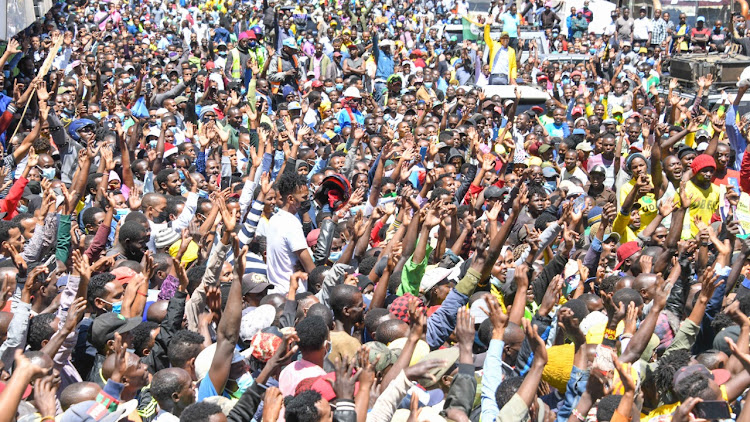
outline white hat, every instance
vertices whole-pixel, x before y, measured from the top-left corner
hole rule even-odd
[[[195,373],[198,381],[202,380],[208,373],[211,367],[216,350],[217,343],[213,343],[212,345],[201,351],[195,360]],[[239,352],[235,349],[232,359],[231,364],[238,362],[245,359]]]
[[[239,335],[241,340],[250,341],[255,334],[266,328],[270,327],[274,320],[276,315],[276,310],[272,305],[266,304],[258,307],[242,316]]]
[[[450,268],[436,267],[426,272],[423,277],[420,284],[420,292],[426,292],[433,288],[439,283],[448,278],[448,277],[454,271]]]
[[[361,95],[359,89],[353,86],[351,86],[344,90],[344,91],[342,95],[345,97],[357,98],[361,98]]]
[[[486,301],[483,296],[472,303],[470,310],[470,314],[474,319],[476,324],[480,324],[489,318],[482,308],[488,309],[489,308]]]

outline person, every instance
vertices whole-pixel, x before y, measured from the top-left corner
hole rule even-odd
[[[516,4],[512,3],[506,12],[501,14],[497,18],[497,22],[503,24],[503,32],[507,32],[509,37],[509,46],[515,50],[518,50],[518,42],[520,34],[519,27],[521,22],[521,18],[518,12]]]
[[[152,381],[153,386],[151,390],[152,395],[158,404],[160,409],[153,421],[160,422],[169,421],[173,422],[178,421],[181,414],[185,408],[193,404],[195,400],[195,391],[193,383],[189,373],[183,369],[177,368],[165,368],[154,374]]]
[[[510,35],[506,32],[501,33],[499,41],[492,40],[490,33],[490,25],[485,23],[484,30],[484,38],[486,43],[489,47],[490,76],[489,85],[516,85],[517,69],[516,54],[514,49],[509,46],[510,40]]]
[[[705,25],[705,17],[699,15],[696,19],[696,26],[689,31],[690,44],[692,51],[707,51],[709,39],[711,32]]]
[[[648,46],[652,44],[653,27],[652,22],[647,16],[647,7],[642,6],[639,11],[639,18],[634,20],[633,25],[633,43],[637,43],[641,46]]]
[[[286,293],[288,289],[289,278],[294,271],[295,265],[299,262],[307,272],[312,271],[314,265],[312,259],[300,221],[295,217],[302,204],[308,197],[307,179],[303,176],[296,174],[283,174],[278,183],[278,191],[282,206],[278,211],[269,221],[269,227],[286,227],[283,231],[271,231],[267,239],[268,279],[270,283],[274,285],[274,292]],[[305,289],[304,284],[299,287]]]
[[[617,37],[620,42],[627,41],[631,43],[633,42],[634,19],[630,15],[630,9],[626,7],[623,7],[621,16],[616,20]]]

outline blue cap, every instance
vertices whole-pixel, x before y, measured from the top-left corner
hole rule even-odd
[[[705,17],[703,16],[699,16],[696,18],[696,22],[705,22]]]
[[[585,130],[580,128],[575,128],[577,129],[574,129],[572,134],[575,135],[584,135],[586,134]]]
[[[543,176],[546,178],[552,178],[557,176],[558,174],[556,170],[552,167],[544,167],[542,170]]]
[[[283,40],[282,45],[283,46],[289,47],[294,49],[298,49],[298,47],[296,43],[293,38],[290,37]]]

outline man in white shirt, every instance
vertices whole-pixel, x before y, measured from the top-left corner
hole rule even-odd
[[[269,230],[267,238],[267,253],[268,275],[269,280],[274,286],[273,293],[279,293],[286,294],[289,289],[289,278],[295,271],[295,266],[300,262],[304,271],[309,273],[315,268],[300,221],[296,214],[300,208],[302,203],[308,199],[307,179],[301,175],[294,173],[282,175],[277,182],[277,189],[283,204],[281,208],[269,221]],[[300,284],[300,291],[305,291],[305,287]]]
[[[650,41],[652,33],[652,22],[647,16],[647,10],[645,7],[641,7],[639,13],[639,18],[634,20],[633,31],[633,43],[638,42],[641,47],[647,47],[650,45]]]

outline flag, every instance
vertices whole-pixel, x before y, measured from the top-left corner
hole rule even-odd
[[[475,41],[479,39],[482,29],[470,21],[466,17],[462,17],[463,32],[462,33],[463,38],[468,40]]]

